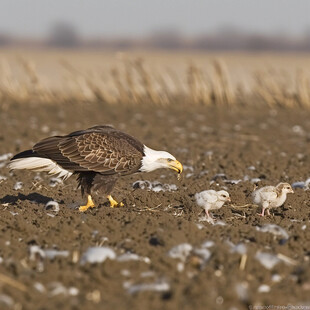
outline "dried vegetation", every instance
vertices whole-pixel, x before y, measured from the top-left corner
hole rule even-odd
[[[20,56],[15,59],[15,67],[18,66],[19,72],[18,76],[13,72],[10,62],[4,58],[0,59],[0,103],[7,104],[14,102],[32,102],[47,103],[79,101],[84,102],[103,102],[111,104],[119,102],[125,103],[140,104],[148,102],[160,105],[166,105],[172,103],[177,99],[190,104],[209,105],[225,105],[229,106],[253,104],[265,104],[271,107],[281,106],[290,107],[308,107],[310,103],[310,77],[306,70],[300,69],[286,71],[282,69],[264,69],[252,72],[250,89],[246,89],[242,83],[232,83],[232,74],[228,69],[224,61],[220,59],[210,60],[209,69],[198,66],[193,62],[189,63],[185,72],[181,75],[170,68],[163,68],[160,73],[153,72],[149,64],[150,60],[137,57],[131,58],[122,56],[117,65],[113,65],[108,72],[98,70],[94,72],[90,70],[81,70],[77,68],[67,60],[59,59],[58,64],[62,70],[58,77],[62,80],[62,89],[58,89],[51,86],[48,76],[42,77],[38,72],[34,62]]]

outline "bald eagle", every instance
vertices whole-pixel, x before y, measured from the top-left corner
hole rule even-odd
[[[26,169],[36,171],[45,171],[52,175],[58,174],[58,176],[65,179],[69,178],[72,174],[77,175],[78,184],[81,189],[82,197],[86,191],[88,197],[86,205],[80,206],[79,211],[84,211],[95,206],[92,197],[92,192],[102,192],[108,199],[112,208],[124,204],[116,202],[111,195],[114,186],[117,180],[121,176],[128,175],[139,172],[149,172],[161,168],[169,168],[176,171],[180,174],[183,169],[182,165],[174,156],[167,152],[163,151],[156,151],[144,145],[139,141],[133,137],[121,131],[117,130],[111,126],[103,125],[89,128],[85,130],[76,131],[64,136],[53,136],[44,139],[35,144],[31,150],[27,150],[17,154],[13,157],[8,165],[9,169]]]

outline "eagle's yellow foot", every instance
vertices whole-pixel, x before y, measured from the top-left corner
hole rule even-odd
[[[79,209],[80,212],[84,212],[90,208],[93,208],[95,205],[92,199],[91,195],[88,195],[87,199],[88,197],[87,204],[84,206],[80,206]]]
[[[119,203],[116,201],[115,201],[111,195],[108,195],[107,197],[110,203],[110,207],[112,208],[117,207],[121,207],[125,205],[121,202]]]

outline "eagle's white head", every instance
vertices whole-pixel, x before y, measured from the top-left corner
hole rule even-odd
[[[180,174],[183,170],[183,168],[182,164],[178,161],[177,161],[175,157],[169,153],[164,151],[156,151],[146,146],[144,146],[144,155],[142,159],[142,165],[140,169],[140,171],[145,172],[149,172],[158,169],[163,168],[167,168],[172,169],[176,171]]]

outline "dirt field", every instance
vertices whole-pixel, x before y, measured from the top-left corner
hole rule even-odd
[[[253,107],[234,110],[176,104],[164,108],[153,106],[125,106],[95,104],[39,105],[9,105],[7,110],[0,111],[0,213],[0,309],[227,309],[254,309],[261,305],[284,306],[288,304],[310,307],[310,270],[309,266],[310,246],[309,218],[310,212],[309,191],[295,187],[295,193],[288,196],[284,206],[272,211],[273,216],[262,218],[256,214],[262,210],[254,206],[244,206],[251,203],[250,195],[255,185],[275,185],[281,181],[292,183],[307,180],[310,175],[309,145],[310,137],[309,111],[301,110],[263,110]],[[111,209],[103,197],[95,197],[98,207],[81,214],[76,207],[85,202],[76,186],[74,178],[61,183],[45,174],[38,174],[27,171],[10,173],[5,166],[8,155],[31,147],[34,142],[49,135],[64,134],[96,124],[111,124],[135,136],[152,148],[166,150],[175,155],[184,165],[183,177],[179,182],[175,173],[165,170],[125,177],[118,182],[114,191],[115,198],[124,202],[126,207]],[[233,202],[212,213],[216,219],[215,225],[199,220],[202,215],[194,200],[194,193],[210,188],[228,190]],[[162,184],[176,185],[176,191],[152,191],[140,188],[134,190],[133,183],[138,180],[158,181]],[[89,263],[90,259],[100,258],[85,255],[90,247],[108,247],[110,259],[100,263]],[[51,200],[58,201],[60,209],[58,213],[45,205]],[[265,226],[273,223],[280,227]]]

